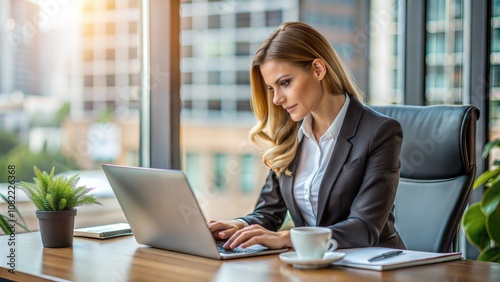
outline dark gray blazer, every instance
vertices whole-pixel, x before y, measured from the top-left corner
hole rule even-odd
[[[319,191],[317,217],[316,225],[330,227],[333,231],[333,238],[337,240],[340,248],[379,246],[399,248],[405,247],[394,226],[394,216],[392,212],[399,176],[400,163],[399,158],[402,141],[402,129],[400,124],[395,120],[382,115],[363,105],[351,95],[350,103],[337,141]],[[282,174],[278,177],[271,171],[262,190],[254,212],[241,218],[250,224],[258,224],[270,230],[279,230],[288,209],[295,226],[304,226],[305,224],[293,196],[293,182],[298,160],[301,156],[301,142],[296,156],[289,168],[293,176]]]

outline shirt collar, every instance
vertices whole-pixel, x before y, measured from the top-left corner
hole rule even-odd
[[[341,109],[332,123],[323,136],[330,136],[337,139],[341,128],[344,121],[347,110],[350,100],[349,95],[344,94],[346,98],[344,103]],[[304,136],[311,139],[313,135],[312,126],[312,117],[310,113],[304,117],[301,127],[299,131],[299,135],[298,137],[300,142]]]

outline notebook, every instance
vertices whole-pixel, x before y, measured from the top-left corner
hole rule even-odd
[[[100,239],[105,239],[117,237],[121,236],[132,235],[132,231],[128,223],[116,223],[114,224],[110,224],[80,228],[74,229],[74,236],[86,237]]]
[[[368,248],[341,249],[337,250],[346,254],[342,260],[333,263],[334,265],[381,271],[386,270],[415,266],[435,263],[448,261],[462,259],[462,255],[460,252],[442,253],[427,252],[408,250],[402,250],[402,254],[371,262],[367,260],[385,253],[397,250],[397,249],[378,247],[370,247]]]
[[[248,248],[237,248],[233,250],[224,250],[221,246],[224,242],[216,242],[209,229],[205,218],[199,206],[196,198],[183,172],[178,170],[158,169],[104,164],[102,167],[138,243],[161,249],[216,259],[228,259],[260,255],[281,253],[288,249],[270,249],[261,245],[254,245]]]

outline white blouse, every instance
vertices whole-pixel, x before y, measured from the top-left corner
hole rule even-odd
[[[304,118],[299,133],[299,141],[303,139],[302,151],[295,176],[293,191],[294,198],[304,220],[307,225],[312,226],[316,226],[318,196],[320,185],[324,176],[342,126],[350,100],[349,95],[345,95],[346,99],[344,104],[333,122],[323,136],[320,137],[319,141],[316,140],[312,130],[312,117],[310,114]]]

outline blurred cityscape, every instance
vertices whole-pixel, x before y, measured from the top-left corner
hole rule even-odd
[[[141,0],[75,0],[71,1],[15,0],[0,0],[0,183],[6,182],[7,165],[15,164],[17,180],[31,181],[33,164],[47,171],[54,165],[59,173],[67,171],[95,171],[95,177],[102,177],[99,164],[108,163],[139,166],[141,85]],[[398,0],[285,0],[279,1],[251,0],[181,1],[181,46],[182,98],[181,131],[183,167],[193,188],[200,193],[208,217],[218,218],[238,216],[251,210],[268,170],[261,164],[258,150],[248,141],[247,134],[254,121],[250,106],[249,68],[253,55],[262,41],[280,24],[287,21],[305,21],[320,30],[333,45],[366,95],[368,104],[403,104],[403,97],[400,82],[401,49],[404,32],[400,22]],[[429,0],[427,18],[426,75],[425,88],[427,104],[462,104],[463,79],[463,0]],[[491,138],[500,137],[500,1],[492,0],[494,12],[491,22],[492,29],[490,97]],[[151,65],[151,78],[161,78],[164,74],[156,72],[154,61]]]

